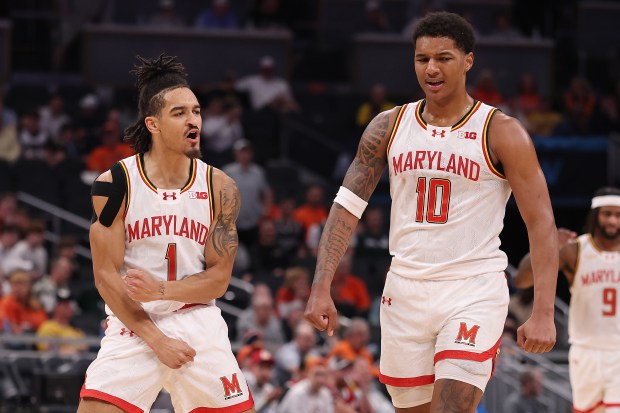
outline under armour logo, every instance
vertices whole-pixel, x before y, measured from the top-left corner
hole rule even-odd
[[[164,192],[162,193],[163,197],[163,200],[167,200],[169,197],[173,199],[174,200],[176,200],[176,194],[175,192],[169,193]]]
[[[134,332],[130,330],[125,329],[127,328],[122,328],[121,331],[120,335],[125,336],[123,335],[128,334],[130,338],[134,336]]]
[[[391,297],[387,297],[387,298],[384,296],[382,296],[382,300],[381,302],[382,304],[386,304],[386,302],[388,306],[391,306],[392,299]]]
[[[445,138],[445,136],[446,130],[443,130],[439,131],[435,129],[433,129],[432,132],[432,137],[436,137],[439,136],[441,138]]]

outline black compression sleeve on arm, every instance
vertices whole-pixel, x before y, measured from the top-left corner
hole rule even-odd
[[[105,182],[95,181],[92,186],[91,193],[92,196],[103,196],[109,198],[101,212],[98,218],[93,206],[92,224],[98,221],[103,225],[107,227],[111,226],[122,205],[123,200],[126,196],[127,190],[127,184],[124,170],[120,163],[117,163],[110,168],[112,176],[112,182]]]

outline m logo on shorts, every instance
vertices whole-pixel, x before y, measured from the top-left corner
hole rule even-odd
[[[455,343],[465,344],[471,346],[475,346],[476,337],[480,327],[479,325],[475,325],[468,330],[467,326],[465,322],[461,322],[460,325],[458,334],[456,338]]]
[[[241,391],[237,375],[237,373],[234,373],[230,382],[226,376],[220,377],[224,390],[225,394],[224,398],[227,400],[243,395],[243,392]]]

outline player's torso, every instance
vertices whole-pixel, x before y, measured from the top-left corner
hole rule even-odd
[[[504,270],[507,264],[505,254],[499,250],[499,234],[502,228],[505,206],[510,194],[510,187],[503,175],[492,166],[486,141],[489,122],[496,109],[477,101],[472,108],[458,123],[451,127],[438,127],[426,124],[421,115],[425,101],[407,104],[400,112],[388,146],[388,161],[392,202],[390,238],[390,251],[394,257],[391,270],[404,277],[456,279],[473,275]]]
[[[141,157],[137,155],[121,161],[129,178],[127,204],[124,221],[125,225],[125,256],[123,273],[130,268],[142,269],[157,279],[170,281],[179,280],[205,270],[204,250],[213,215],[212,196],[212,167],[198,160],[192,160],[188,182],[181,189],[159,189],[150,182]]]
[[[569,319],[569,335],[571,343],[596,348],[617,349],[620,344],[620,317],[618,305],[620,285],[620,253],[600,250],[595,244],[590,234],[583,234],[578,239],[579,251],[571,292],[571,299]]]

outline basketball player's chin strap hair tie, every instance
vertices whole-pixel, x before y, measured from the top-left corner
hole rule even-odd
[[[611,206],[620,207],[620,195],[604,195],[602,196],[597,196],[592,199],[591,209],[593,209],[605,206]]]
[[[337,203],[359,219],[360,219],[368,203],[362,199],[354,193],[345,187],[341,186],[334,200]]]

